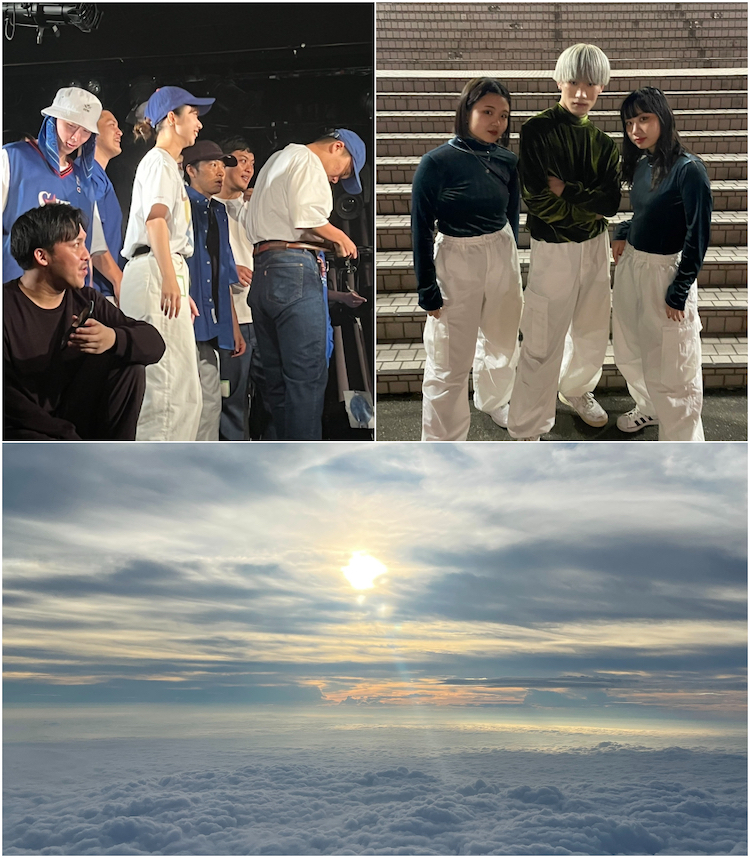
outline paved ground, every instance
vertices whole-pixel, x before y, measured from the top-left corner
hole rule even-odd
[[[558,403],[556,423],[552,431],[542,440],[595,441],[658,441],[658,427],[650,427],[637,433],[627,434],[620,432],[615,425],[616,417],[633,407],[632,399],[624,393],[597,393],[596,398],[610,415],[608,425],[598,429],[587,426],[565,406]],[[748,396],[745,390],[706,391],[704,402],[703,418],[706,441],[747,441]],[[419,440],[421,432],[421,397],[416,395],[380,397],[377,408],[377,439],[385,441],[400,440]],[[511,440],[506,430],[495,425],[489,416],[478,411],[472,406],[472,421],[468,441]]]

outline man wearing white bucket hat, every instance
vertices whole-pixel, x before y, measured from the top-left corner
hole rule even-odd
[[[89,226],[87,243],[95,266],[111,279],[119,270],[106,245],[94,198],[95,191],[91,177],[94,165],[95,139],[102,106],[98,98],[80,87],[66,87],[58,91],[52,104],[40,112],[45,117],[36,141],[25,140],[3,146],[0,162],[0,177],[2,181],[3,235],[3,279],[7,281],[20,276],[22,271],[10,252],[10,233],[12,225],[20,215],[41,205],[56,203],[70,204],[82,210]]]

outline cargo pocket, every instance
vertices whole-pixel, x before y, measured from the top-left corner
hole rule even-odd
[[[530,355],[540,358],[546,356],[548,348],[548,298],[535,294],[527,289],[524,295],[524,305],[520,328],[523,335],[523,346]]]
[[[437,370],[447,370],[449,365],[449,346],[448,327],[445,317],[446,311],[443,307],[440,318],[429,316],[426,321],[424,332],[424,343],[427,356]]]
[[[661,372],[662,382],[666,387],[679,388],[691,383],[699,370],[701,360],[699,335],[694,324],[674,324],[662,328]]]

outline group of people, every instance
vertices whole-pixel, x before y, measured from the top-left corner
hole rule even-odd
[[[612,138],[594,125],[588,115],[610,78],[610,63],[595,45],[576,44],[559,55],[554,74],[561,100],[521,126],[518,158],[508,148],[512,96],[502,83],[486,76],[466,83],[456,113],[454,138],[421,158],[412,187],[412,225],[414,258],[420,306],[426,310],[422,440],[466,440],[470,426],[468,379],[473,368],[474,404],[517,440],[538,440],[554,426],[557,399],[571,408],[591,427],[605,427],[609,417],[592,394],[602,374],[611,318],[615,360],[636,406],[617,418],[617,428],[628,434],[658,423],[660,440],[704,441],[702,421],[702,369],[696,281],[708,246],[712,208],[710,182],[703,162],[682,145],[667,98],[658,88],[646,87],[630,93],[620,107],[623,134],[622,159]],[[611,247],[615,268],[613,297],[610,282],[610,247],[607,219],[618,211],[623,180],[629,186],[633,218],[616,226]],[[531,246],[527,286],[523,291],[517,248],[521,198],[525,201]]]
[[[181,87],[165,86],[153,93],[133,131],[137,139],[156,141],[137,166],[124,239],[122,211],[105,167],[121,152],[118,120],[92,93],[77,87],[62,88],[47,109],[39,136],[10,144],[2,149],[5,403],[5,440],[246,440],[252,437],[280,440],[320,439],[331,337],[324,251],[355,258],[358,249],[346,234],[329,222],[333,204],[331,185],[341,181],[348,194],[362,193],[359,175],[367,157],[364,143],[352,130],[336,129],[307,145],[291,144],[270,157],[251,191],[255,152],[245,140],[235,137],[220,144],[197,137],[214,99],[196,97]],[[335,297],[355,307],[364,300],[354,292]]]

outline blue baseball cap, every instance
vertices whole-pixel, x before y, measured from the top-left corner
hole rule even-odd
[[[198,108],[200,116],[205,114],[215,102],[215,98],[199,98],[194,96],[182,87],[166,86],[158,89],[148,100],[145,110],[145,116],[154,127],[165,118],[169,112],[174,110],[183,105],[188,105]]]
[[[352,158],[353,171],[351,176],[341,180],[341,184],[345,191],[350,194],[358,194],[362,192],[362,186],[360,181],[359,174],[365,164],[366,158],[366,148],[364,143],[360,137],[353,131],[346,129],[335,129],[334,136],[342,141]]]

